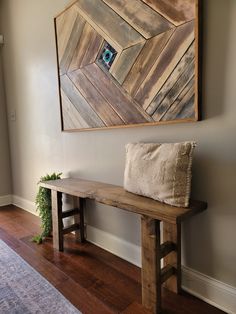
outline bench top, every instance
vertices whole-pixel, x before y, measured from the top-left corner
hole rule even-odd
[[[62,179],[50,181],[45,181],[40,183],[40,186],[56,191],[75,196],[94,200],[100,203],[126,210],[134,213],[148,216],[155,219],[175,224],[182,221],[187,218],[203,211],[208,207],[206,202],[191,200],[189,208],[183,208],[171,206],[149,198],[141,196],[125,191],[122,187],[104,183],[74,178],[68,178],[66,179]]]

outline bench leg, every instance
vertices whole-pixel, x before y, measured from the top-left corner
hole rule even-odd
[[[175,244],[175,250],[170,253],[166,256],[164,258],[164,266],[165,266],[169,265],[174,267],[175,269],[175,274],[170,277],[164,284],[165,287],[169,290],[175,293],[180,293],[181,291],[181,225],[179,222],[176,226],[176,224],[172,224],[165,222],[163,222],[163,241],[165,242],[169,241]]]
[[[52,212],[53,232],[53,246],[56,250],[63,251],[63,231],[62,212],[62,193],[52,190],[51,192],[52,208]]]
[[[75,233],[75,237],[78,242],[82,243],[85,241],[84,226],[84,207],[85,199],[79,198],[74,196],[73,199],[73,207],[75,208],[79,208],[80,210],[79,214],[78,215],[74,215],[74,223],[76,223],[80,225],[80,226],[79,230],[76,230]]]
[[[144,307],[151,311],[151,313],[156,314],[161,313],[161,267],[160,260],[161,262],[160,239],[160,221],[155,220],[145,216],[142,216],[141,221],[142,252],[142,303]]]
[[[82,244],[85,240],[84,222],[84,213],[86,201],[86,199],[80,198],[79,201],[80,214],[79,217],[80,223],[79,221],[80,225],[80,231],[79,229],[80,237],[80,241]]]

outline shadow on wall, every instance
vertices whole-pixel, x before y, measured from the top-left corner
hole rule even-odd
[[[214,0],[214,6],[208,4],[207,1],[203,1],[203,38],[202,42],[203,48],[203,67],[202,74],[203,78],[202,85],[202,102],[203,104],[201,110],[203,119],[209,119],[213,117],[222,115],[224,112],[224,100],[226,89],[226,79],[227,69],[225,62],[227,59],[227,55],[229,43],[229,36],[231,1],[219,0]],[[207,104],[215,104],[210,106]]]

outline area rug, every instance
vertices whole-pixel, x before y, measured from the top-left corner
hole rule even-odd
[[[0,239],[0,313],[3,314],[68,314],[77,314],[81,313],[56,289],[44,278],[10,248]]]

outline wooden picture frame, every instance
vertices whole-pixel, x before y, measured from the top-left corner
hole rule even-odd
[[[198,121],[200,114],[199,108],[200,90],[200,11],[201,0],[177,0],[174,5],[172,0],[77,0],[70,5],[54,19],[55,27],[61,112],[62,131],[78,131],[163,124],[170,123]]]

